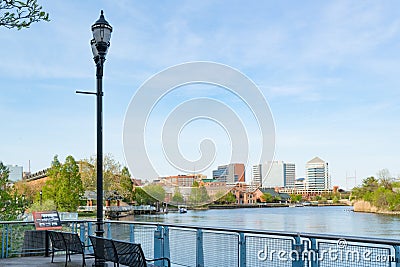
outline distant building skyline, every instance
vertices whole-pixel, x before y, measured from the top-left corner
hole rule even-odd
[[[186,174],[182,175],[179,175],[163,177],[160,177],[160,180],[164,180],[168,183],[166,184],[178,186],[189,187],[193,186],[193,185],[195,181],[199,182],[207,178],[207,176],[202,174]]]
[[[263,188],[274,187],[294,187],[296,173],[295,172],[295,163],[288,163],[281,160],[276,161],[271,161],[267,162],[267,163],[263,169],[263,179],[261,185]],[[269,173],[265,172],[269,171]]]
[[[217,170],[213,170],[212,173],[213,179],[217,180],[219,182],[224,182],[228,184],[231,184],[239,182],[245,182],[245,167],[243,163],[231,163],[227,165],[220,165]]]
[[[330,182],[330,178],[328,166],[328,163],[318,157],[314,157],[314,158],[306,163],[306,185],[307,189],[312,190],[326,190],[331,188]]]
[[[23,176],[23,168],[22,166],[14,165],[6,165],[9,171],[9,180],[13,182],[19,181],[22,180]]]
[[[262,177],[263,171],[262,173],[263,167],[262,169],[262,164],[256,164],[258,165],[253,165],[252,170],[252,183],[255,185],[260,185],[261,187],[262,181]]]

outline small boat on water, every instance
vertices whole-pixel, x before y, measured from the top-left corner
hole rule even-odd
[[[293,203],[288,206],[292,208],[297,207],[303,207],[305,206],[301,203]]]
[[[180,213],[187,213],[187,208],[185,207],[178,207],[179,214]]]

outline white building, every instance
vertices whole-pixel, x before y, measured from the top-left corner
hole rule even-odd
[[[285,183],[285,187],[288,187],[293,188],[295,185],[296,173],[295,168],[295,164],[293,163],[284,163],[284,171]]]
[[[328,163],[324,161],[318,157],[316,157],[306,163],[306,185],[308,190],[326,190],[330,189],[331,185],[330,184],[330,178],[328,168]]]
[[[257,164],[252,167],[252,171],[253,183],[255,185],[262,185],[262,164]]]
[[[262,187],[266,188],[271,187],[294,187],[295,181],[295,163],[286,163],[283,161],[270,161],[266,164],[266,168],[262,168],[263,178],[262,183]],[[269,169],[269,173],[267,173],[268,171]]]
[[[9,180],[12,182],[14,182],[22,180],[23,176],[23,168],[22,166],[12,165],[7,165],[6,167],[8,168],[9,172]]]

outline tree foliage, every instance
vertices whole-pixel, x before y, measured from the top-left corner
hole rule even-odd
[[[36,211],[49,211],[56,210],[57,208],[55,203],[53,200],[47,199],[49,200],[42,201],[42,203],[40,203],[40,201],[35,202],[29,207],[27,211],[31,213],[31,212]]]
[[[301,202],[303,198],[301,194],[291,194],[290,196],[291,202],[296,203]]]
[[[149,205],[154,204],[157,200],[151,196],[144,190],[140,187],[136,187],[133,192],[133,199],[135,200],[138,205]]]
[[[204,186],[194,186],[191,188],[191,192],[189,198],[190,204],[197,205],[202,205],[209,201],[210,199],[210,198],[206,189]]]
[[[48,172],[49,179],[46,183],[42,190],[43,194],[43,201],[48,200],[53,200],[56,206],[58,211],[76,211],[79,205],[81,196],[83,195],[84,191],[78,165],[75,160],[71,155],[67,157],[64,164],[60,163],[57,156],[55,156],[50,169]]]
[[[261,197],[263,201],[269,203],[274,201],[274,197],[269,193],[264,193]]]
[[[183,195],[181,193],[178,186],[177,188],[176,186],[174,193],[173,198],[172,196],[172,201],[178,204],[183,203],[184,201]]]
[[[41,6],[37,3],[37,0],[28,0],[24,1],[12,0],[0,0],[0,26],[2,26],[10,29],[12,28],[16,28],[19,30],[23,28],[28,28],[32,25],[30,24],[41,21],[49,21],[49,14],[43,11]]]
[[[130,202],[133,200],[133,183],[131,177],[131,175],[127,167],[125,166],[124,166],[121,171],[119,186],[119,191],[124,200]]]
[[[158,201],[163,202],[165,198],[165,190],[161,185],[157,184],[150,184],[143,187],[144,191],[152,197],[156,199]]]
[[[400,200],[399,183],[394,181],[387,169],[384,169],[378,172],[378,179],[372,176],[364,179],[361,186],[355,187],[352,191],[352,199],[356,199],[367,201],[380,209],[394,211],[400,211]]]
[[[7,167],[0,161],[0,221],[5,221],[14,220],[24,213],[27,203],[23,195],[19,194],[12,185],[9,180],[9,171]]]
[[[216,195],[217,200],[214,202],[221,204],[231,204],[236,203],[236,199],[235,195],[231,192],[224,194],[226,192],[222,191],[218,191]]]
[[[116,195],[120,196],[125,201],[130,202],[133,198],[133,183],[131,179],[131,176],[127,167],[122,168],[121,164],[114,159],[111,154],[106,154],[103,159],[103,189],[105,193],[105,198],[112,198]],[[80,165],[82,181],[85,190],[96,191],[97,187],[97,171],[96,173],[97,160],[94,156],[89,159],[85,159],[79,162]]]

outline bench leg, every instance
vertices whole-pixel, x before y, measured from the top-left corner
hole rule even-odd
[[[52,249],[52,258],[51,262],[53,263],[55,251],[53,247]]]

